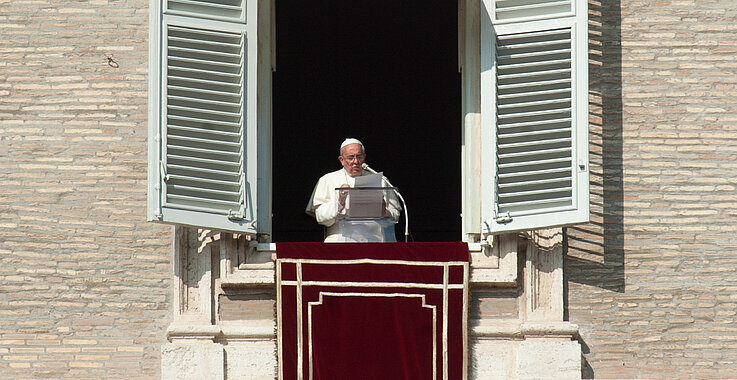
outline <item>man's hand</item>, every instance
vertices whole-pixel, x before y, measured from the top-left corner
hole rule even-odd
[[[345,204],[346,198],[349,192],[348,190],[339,190],[339,204],[344,207],[345,207]],[[349,188],[351,187],[347,184],[344,184],[339,187],[341,188]]]

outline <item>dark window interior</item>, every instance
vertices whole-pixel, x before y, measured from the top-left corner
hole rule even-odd
[[[367,162],[374,170],[382,171],[401,192],[407,202],[410,220],[410,241],[457,241],[461,239],[461,80],[457,65],[457,5],[455,1],[397,0],[320,0],[316,1],[280,0],[276,2],[276,70],[273,79],[273,241],[322,241],[323,229],[304,210],[317,179],[327,172],[339,169],[339,146],[345,137],[359,138],[366,146]],[[404,240],[404,216],[396,226],[398,240]]]

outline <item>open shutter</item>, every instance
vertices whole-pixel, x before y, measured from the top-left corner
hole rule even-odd
[[[482,119],[482,232],[488,234],[575,224],[588,221],[588,138],[587,31],[586,2],[579,0],[485,0],[482,15],[481,53],[482,57],[481,101]]]
[[[256,191],[258,148],[258,139],[271,140],[266,136],[259,136],[259,107],[256,101],[257,89],[258,32],[257,0],[154,0],[152,6],[149,160],[149,220],[222,230],[255,233],[260,232],[257,223],[257,195],[269,197]]]

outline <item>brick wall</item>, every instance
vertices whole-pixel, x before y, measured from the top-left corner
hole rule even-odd
[[[159,378],[159,352],[170,317],[171,228],[145,222],[148,42],[148,4],[147,0],[63,2],[44,0],[0,0],[0,379],[75,377],[81,379],[120,378]]]
[[[568,258],[566,262],[568,317],[580,326],[584,357],[584,376],[599,378],[697,378],[734,377],[737,372],[737,208],[737,7],[734,1],[603,0],[590,3],[590,37],[592,201],[592,224],[568,229]]]

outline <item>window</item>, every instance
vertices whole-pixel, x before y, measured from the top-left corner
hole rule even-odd
[[[273,2],[250,0],[154,0],[152,5],[148,215],[150,220],[253,234],[271,233],[271,71],[273,59]],[[467,40],[463,48],[480,51],[480,91],[468,89],[463,93],[480,101],[481,124],[480,149],[471,152],[482,164],[462,175],[480,177],[480,196],[473,185],[464,189],[464,210],[474,209],[470,233],[492,234],[588,222],[587,4],[585,0],[483,0],[480,9],[481,35]]]

